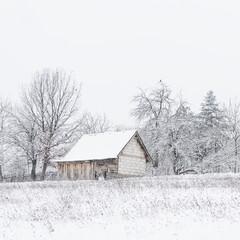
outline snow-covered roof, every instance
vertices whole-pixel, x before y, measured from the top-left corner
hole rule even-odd
[[[87,134],[82,136],[82,137],[62,160],[57,160],[57,162],[76,161],[94,160],[109,159],[113,159],[117,157],[121,151],[130,140],[135,134],[137,130],[127,130],[129,131],[112,132],[108,132],[96,134]]]

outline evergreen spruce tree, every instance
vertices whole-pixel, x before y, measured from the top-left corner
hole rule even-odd
[[[200,119],[203,121],[204,125],[208,128],[213,128],[219,124],[223,118],[221,110],[219,109],[219,105],[216,100],[216,96],[214,94],[212,90],[210,90],[207,94],[207,95],[204,99],[203,103],[201,105]]]
[[[214,165],[218,151],[222,148],[226,137],[226,132],[225,134],[227,128],[226,119],[223,112],[220,108],[213,91],[210,90],[207,94],[201,106],[201,111],[198,116],[199,120],[199,127],[198,125],[199,132],[201,147],[200,146],[202,159],[206,163],[210,159],[212,169],[208,171],[218,171]]]

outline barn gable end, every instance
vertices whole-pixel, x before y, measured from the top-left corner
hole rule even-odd
[[[120,175],[135,176],[144,176],[146,171],[146,155],[138,140],[137,136],[135,134],[135,136],[131,138],[131,139],[124,148],[119,155],[118,160],[119,158],[118,168],[118,172]]]

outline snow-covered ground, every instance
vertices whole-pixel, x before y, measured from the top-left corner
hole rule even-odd
[[[171,239],[239,239],[240,233],[240,174],[227,174],[207,175],[170,176],[106,181],[81,181],[21,183],[0,183],[0,239],[74,239],[115,239],[127,240],[125,239],[150,240],[161,239],[166,240]]]

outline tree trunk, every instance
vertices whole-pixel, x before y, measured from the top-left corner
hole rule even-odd
[[[48,146],[46,147],[45,147],[43,159],[43,165],[41,177],[41,180],[44,180],[45,178],[47,168],[48,164],[50,157],[49,159],[50,154],[50,150]]]
[[[238,172],[237,171],[237,161],[238,151],[237,146],[238,148],[237,144],[237,140],[235,140],[235,160],[234,173]]]
[[[178,159],[178,154],[176,149],[175,147],[173,151],[174,157],[173,166],[173,170],[175,175],[178,175],[181,169],[179,169],[178,165],[179,157]]]
[[[155,155],[154,153],[155,157],[154,155],[153,167],[158,168],[159,164],[159,157],[158,150],[155,150]]]
[[[43,161],[43,165],[41,177],[41,180],[44,180],[45,178],[47,168],[49,160],[49,154],[50,156],[49,151],[50,151],[48,147],[46,147],[44,153]]]
[[[43,165],[41,177],[41,180],[44,180],[45,178],[47,168],[48,162],[47,160],[44,160]]]
[[[0,181],[3,181],[2,166],[0,164]]]
[[[36,160],[32,160],[32,166],[31,173],[31,177],[32,181],[35,181],[36,179],[36,170],[37,160],[35,159]]]

